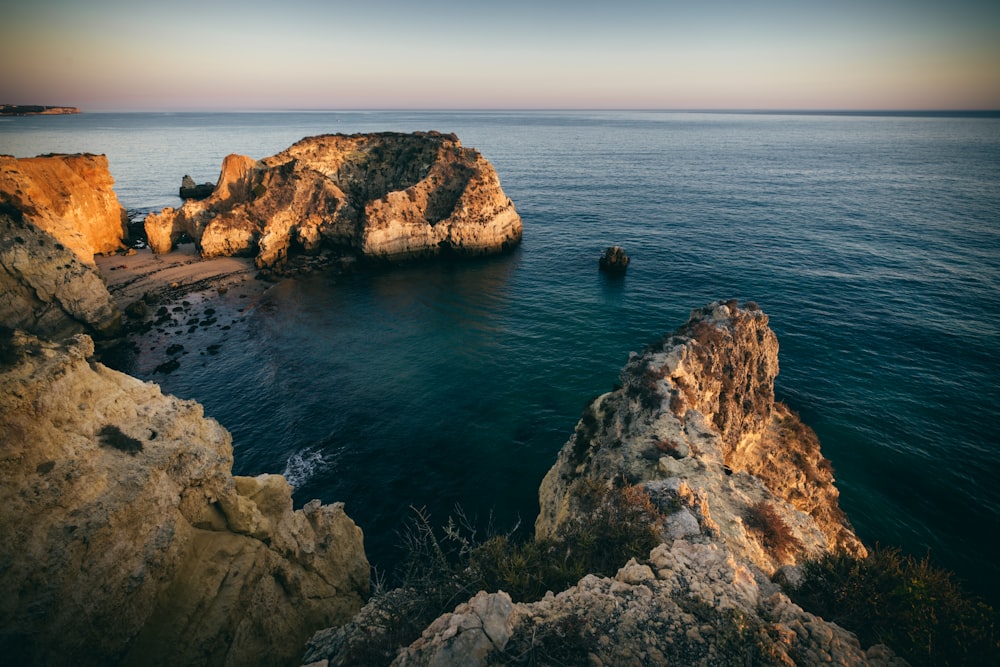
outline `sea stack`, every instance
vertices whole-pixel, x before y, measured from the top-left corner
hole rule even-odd
[[[475,150],[463,147],[455,135],[433,132],[408,134],[394,133],[318,136],[304,139],[279,154],[257,161],[245,156],[228,155],[213,193],[203,201],[189,201],[179,209],[168,208],[147,217],[145,224],[151,248],[158,253],[169,252],[184,234],[193,239],[203,257],[226,255],[252,256],[260,268],[280,267],[292,252],[316,252],[324,245],[350,249],[368,259],[391,261],[438,256],[475,256],[503,252],[519,244],[523,226],[511,200],[505,196],[493,166]]]
[[[603,272],[620,275],[625,273],[630,262],[630,258],[621,247],[616,246],[607,247],[599,260],[599,267]]]

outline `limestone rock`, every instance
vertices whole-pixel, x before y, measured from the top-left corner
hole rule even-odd
[[[322,505],[316,500],[293,512],[290,487],[282,477],[232,478],[232,443],[228,432],[204,414],[199,404],[163,395],[157,387],[92,362],[93,343],[81,334],[65,345],[44,342],[27,334],[9,332],[0,343],[0,533],[0,651],[11,664],[273,665],[296,664],[306,638],[318,629],[346,621],[358,610],[367,591],[369,571],[361,531],[345,514],[342,504]]]
[[[26,219],[21,212],[6,205],[0,205],[0,325],[29,331],[42,337],[57,340],[82,332],[102,337],[115,333],[121,324],[121,314],[95,268],[85,263],[64,244]]]
[[[0,157],[0,200],[23,212],[26,219],[54,237],[86,264],[93,265],[94,254],[110,254],[122,247],[127,234],[127,215],[113,190],[114,181],[110,173],[106,156],[87,154],[51,155],[28,158]]]
[[[446,614],[434,621],[417,641],[412,644],[391,663],[397,667],[408,667],[433,664],[437,667],[465,667],[472,664],[483,664],[490,653],[504,650],[512,632],[512,616],[514,606],[509,596],[502,592],[491,594],[480,592],[468,602],[458,606],[453,613]]]
[[[215,186],[211,183],[196,184],[194,180],[189,175],[185,175],[182,179],[182,183],[179,189],[179,196],[183,199],[192,199],[199,200],[204,199],[211,195],[214,190]]]
[[[303,139],[283,152],[259,161],[236,155],[226,157],[213,194],[203,201],[189,201],[180,209],[167,208],[146,218],[146,229],[153,252],[168,252],[184,233],[195,240],[203,256],[232,255],[254,256],[259,267],[280,266],[291,251],[315,252],[324,243],[351,248],[367,257],[392,261],[446,254],[465,256],[497,253],[513,247],[521,240],[522,224],[513,204],[502,191],[496,171],[477,151],[463,147],[455,136],[432,132],[408,134],[325,135]]]
[[[459,665],[466,667],[503,664],[540,664],[645,666],[654,665],[861,665],[904,667],[907,663],[880,644],[865,651],[852,634],[801,609],[772,586],[758,584],[752,573],[718,545],[677,541],[654,548],[646,562],[629,561],[613,578],[589,575],[568,590],[533,603],[511,604],[505,593],[481,594],[431,624],[427,631],[392,663],[396,667]]]
[[[585,477],[606,485],[620,479],[643,486],[661,506],[674,508],[665,525],[666,535],[722,544],[738,558],[770,576],[779,568],[838,549],[863,555],[864,549],[839,506],[831,468],[821,454],[816,436],[786,407],[774,401],[774,379],[778,371],[778,343],[765,314],[752,304],[740,309],[735,302],[718,302],[693,312],[688,323],[639,355],[633,355],[621,374],[622,388],[594,400],[542,483],[536,532],[539,537],[558,535],[560,526],[578,511],[572,488],[575,481]],[[700,527],[696,538],[692,517]]]

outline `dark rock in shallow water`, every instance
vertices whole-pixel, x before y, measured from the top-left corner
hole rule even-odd
[[[215,185],[211,183],[196,184],[190,176],[185,175],[182,180],[182,184],[179,190],[179,196],[184,199],[200,200],[205,199],[211,195],[215,189]]]
[[[623,249],[618,246],[613,246],[606,249],[599,260],[599,268],[603,271],[611,273],[624,273],[630,263],[630,259]]]

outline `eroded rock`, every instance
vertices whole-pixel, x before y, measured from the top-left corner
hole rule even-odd
[[[50,155],[28,158],[0,157],[0,201],[9,204],[23,213],[26,220],[48,233],[76,255],[81,262],[93,266],[95,254],[109,254],[121,248],[127,235],[127,215],[113,190],[114,181],[110,173],[106,156],[86,154]]]
[[[632,356],[620,376],[622,388],[595,399],[542,483],[536,533],[540,538],[558,535],[560,525],[579,512],[572,483],[584,477],[607,485],[619,479],[644,486],[661,504],[681,507],[666,525],[674,535],[692,536],[691,516],[698,520],[701,541],[720,541],[736,556],[770,576],[779,568],[838,549],[861,555],[865,551],[840,508],[830,464],[822,457],[816,437],[787,407],[774,401],[774,380],[778,372],[778,343],[765,314],[752,304],[740,309],[735,301],[714,303],[693,312],[687,324],[640,354]]]
[[[45,338],[59,340],[77,333],[88,333],[98,337],[110,336],[120,328],[121,314],[95,268],[84,262],[63,243],[31,222],[19,211],[7,205],[0,204],[0,325],[26,330]]]
[[[305,639],[320,628],[343,623],[357,611],[367,593],[369,572],[361,531],[338,504],[322,505],[316,500],[293,512],[290,485],[279,475],[233,478],[231,436],[196,403],[163,395],[157,386],[111,370],[92,360],[93,343],[82,334],[63,346],[22,334],[9,334],[0,343],[0,533],[0,650],[10,664],[261,665],[297,664]]]
[[[196,241],[202,256],[235,255],[254,256],[259,268],[280,266],[293,251],[314,252],[324,243],[353,249],[366,257],[391,261],[447,254],[465,256],[497,253],[515,246],[521,239],[522,223],[511,201],[503,194],[496,171],[477,151],[463,147],[456,137],[433,132],[408,134],[328,135],[306,138],[277,155],[258,161],[232,154],[226,158],[213,194],[203,201],[189,201],[180,209],[169,208],[145,218],[150,247],[157,253],[168,252],[184,234]]]

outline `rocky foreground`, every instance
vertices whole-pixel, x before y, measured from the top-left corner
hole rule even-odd
[[[0,343],[0,531],[5,537],[0,543],[0,646],[9,664],[285,665],[301,654],[301,645],[315,627],[348,621],[367,595],[369,572],[361,531],[338,504],[323,506],[317,500],[293,512],[290,486],[281,476],[233,477],[231,437],[218,423],[204,416],[200,404],[161,394],[159,388],[95,363],[91,339],[81,333],[64,343],[49,343],[23,333],[8,333]]]
[[[367,258],[394,261],[440,255],[471,256],[498,253],[514,247],[521,239],[522,223],[510,199],[503,193],[494,167],[475,150],[463,147],[455,136],[433,132],[408,134],[326,135],[304,139],[277,155],[258,161],[239,155],[226,156],[215,190],[207,199],[187,201],[180,209],[169,208],[146,218],[145,227],[151,249],[159,254],[169,252],[184,235],[194,240],[203,257],[239,255],[253,257],[259,268],[281,267],[292,251],[315,252],[325,245],[350,248]]]

